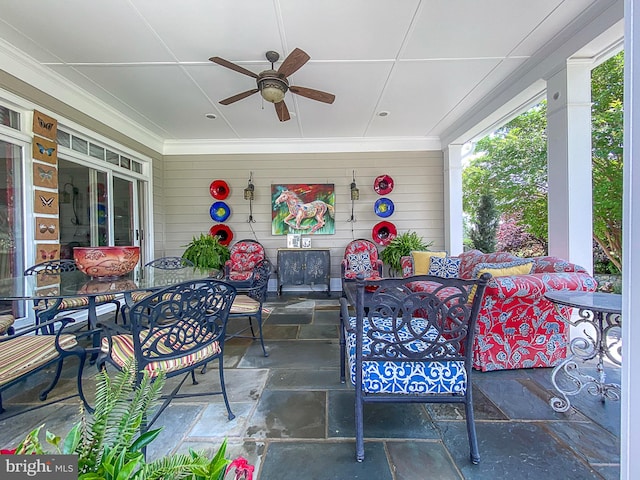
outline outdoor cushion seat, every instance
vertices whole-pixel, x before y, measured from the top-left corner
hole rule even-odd
[[[25,375],[41,366],[46,364],[57,358],[59,354],[56,348],[54,335],[24,335],[0,344],[0,385],[3,385]],[[64,349],[70,349],[78,344],[75,335],[68,334],[60,335],[60,346]]]
[[[251,283],[255,267],[266,258],[265,248],[259,242],[249,239],[238,240],[234,245],[229,248],[230,258],[225,263],[224,267],[225,275],[225,280],[237,287],[249,286]]]
[[[13,326],[15,319],[13,315],[9,314],[0,315],[0,335],[9,334],[9,335],[13,334],[14,330]]]
[[[184,325],[183,336],[180,340],[181,346],[177,349],[173,346],[169,347],[166,342],[160,340],[175,333],[175,329],[156,330],[149,338],[144,332],[139,335],[142,343],[151,344],[157,342],[158,353],[165,355],[176,354],[177,358],[153,361],[145,365],[145,370],[149,372],[151,377],[155,377],[161,370],[167,373],[184,369],[220,353],[220,347],[218,341],[206,344],[208,340],[214,336],[212,332],[203,339],[205,346],[186,355],[180,357],[180,350],[188,351],[197,345],[187,339],[194,333],[188,325]],[[110,352],[111,360],[123,368],[134,355],[134,347],[133,336],[129,334],[119,334],[111,337],[112,343],[110,347],[108,338],[103,338],[101,349],[105,354]]]
[[[55,307],[59,310],[71,310],[80,309],[89,305],[89,297],[71,297],[69,298],[63,298],[61,302]],[[117,301],[116,295],[112,294],[101,295],[95,296],[96,304],[102,304]],[[51,307],[44,302],[40,302],[36,305],[34,305],[34,310],[46,310]]]
[[[247,295],[241,294],[242,295],[237,295],[231,307],[230,314],[244,314],[257,313],[261,306],[260,302],[252,298]]]
[[[464,394],[467,387],[467,376],[463,361],[433,362],[415,362],[400,354],[397,361],[363,361],[362,382],[363,391],[369,393],[421,394],[456,393]],[[347,347],[351,382],[355,386],[356,378],[356,317],[349,317],[350,331],[347,336]],[[393,341],[392,318],[374,318],[375,330],[384,332],[380,337],[389,342]],[[372,339],[368,336],[372,329],[371,324],[365,323],[363,331],[363,355],[371,354]],[[419,352],[424,348],[425,344],[413,340],[409,334],[400,337],[410,343],[404,345],[410,352]],[[423,331],[428,325],[423,318],[413,318],[411,322],[414,329]],[[432,341],[436,340],[438,333],[435,328],[429,327],[426,336]]]

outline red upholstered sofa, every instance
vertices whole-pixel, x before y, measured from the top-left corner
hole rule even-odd
[[[554,366],[566,357],[569,335],[569,327],[562,319],[561,313],[568,314],[570,310],[564,307],[559,312],[553,304],[544,297],[545,292],[556,290],[596,291],[597,282],[584,268],[555,257],[544,256],[526,259],[533,263],[531,274],[494,277],[488,283],[478,318],[474,349],[474,367],[483,371]],[[485,254],[475,249],[456,256],[460,261],[458,277],[471,278],[477,265],[503,263],[524,260],[505,252]],[[402,257],[403,276],[409,276],[413,274],[411,257]],[[419,282],[415,288],[421,288]]]

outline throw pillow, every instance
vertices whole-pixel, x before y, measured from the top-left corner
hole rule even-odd
[[[473,274],[473,278],[477,278],[484,273],[489,273],[495,277],[517,275],[523,275],[530,274],[533,266],[533,261],[523,259],[510,262],[500,263],[479,263],[474,269]],[[472,302],[475,295],[476,287],[474,286],[471,291],[469,297],[469,302]]]
[[[411,254],[413,262],[413,275],[424,275],[428,274],[430,266],[430,262],[432,257],[438,257],[443,258],[447,256],[447,252],[445,251],[440,252],[422,251],[412,251]]]
[[[456,257],[440,257],[432,256],[430,260],[430,265],[428,275],[432,275],[447,278],[455,278],[459,276],[460,259]]]
[[[349,269],[357,274],[357,273],[361,273],[365,274],[365,277],[370,275],[372,271],[370,258],[369,253],[365,251],[357,253],[347,254],[347,258]]]

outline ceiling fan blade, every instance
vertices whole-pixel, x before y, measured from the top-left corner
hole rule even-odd
[[[290,115],[287,107],[284,101],[279,102],[274,104],[278,118],[282,122],[290,120]]]
[[[228,105],[235,102],[245,98],[249,96],[258,92],[259,91],[256,87],[256,89],[249,90],[235,95],[226,99],[219,101],[220,104],[224,105]]]
[[[283,75],[284,77],[288,77],[304,65],[310,58],[310,56],[302,50],[296,47],[287,57],[280,66],[277,71],[279,75]]]
[[[218,57],[211,57],[209,60],[220,65],[235,71],[252,77],[257,79],[258,75],[255,73],[240,66],[230,62],[222,58]]]
[[[331,104],[335,101],[335,95],[325,92],[317,90],[304,87],[294,86],[290,86],[289,90],[294,93],[314,100],[326,103]]]

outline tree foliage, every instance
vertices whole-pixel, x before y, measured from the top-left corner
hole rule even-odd
[[[473,217],[479,208],[481,195],[488,192],[495,198],[497,211],[506,218],[515,219],[533,244],[547,246],[548,236],[546,102],[542,102],[511,121],[492,134],[480,140],[476,146],[476,155],[463,172],[463,207],[467,216]],[[623,54],[620,53],[592,70],[592,154],[593,176],[593,238],[616,268],[621,268],[622,243],[623,77]]]
[[[492,195],[488,193],[484,193],[480,195],[478,207],[469,230],[469,236],[474,248],[487,253],[495,251],[496,245],[496,235],[498,228],[498,215],[495,206],[495,201]]]

